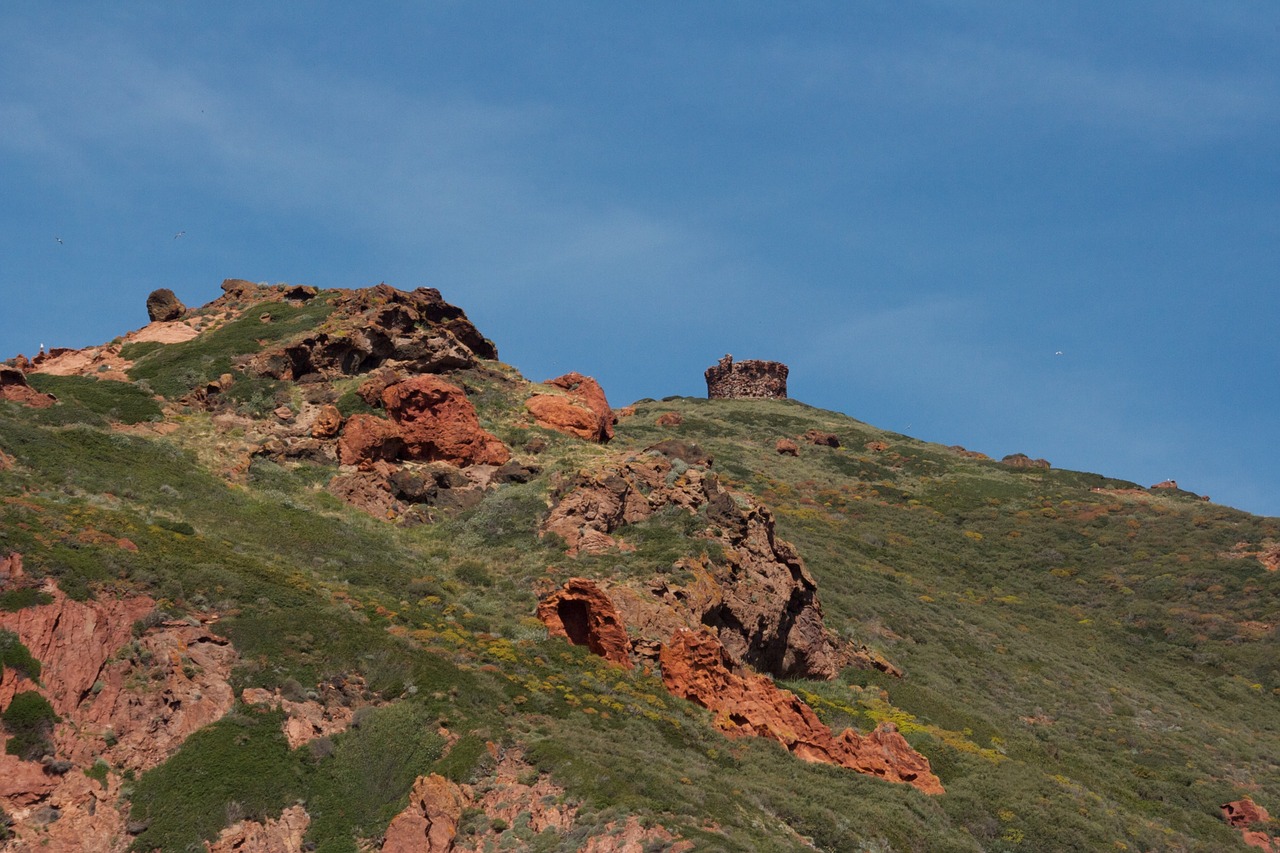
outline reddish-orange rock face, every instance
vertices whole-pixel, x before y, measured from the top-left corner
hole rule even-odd
[[[501,465],[510,459],[510,452],[497,437],[481,428],[475,409],[462,389],[434,375],[418,375],[387,387],[382,394],[383,405],[399,428],[400,435],[405,444],[404,458],[425,461],[442,461],[461,466],[481,464]]]
[[[386,853],[448,853],[453,850],[458,823],[467,800],[463,790],[456,784],[437,774],[418,778],[411,792],[408,807],[393,819],[386,832],[382,850]]]
[[[776,452],[781,455],[798,456],[799,452],[798,446],[795,441],[788,438],[781,438],[777,440],[775,447]]]
[[[613,427],[616,419],[602,388],[593,378],[572,372],[543,383],[562,390],[567,394],[539,394],[529,398],[525,404],[539,425],[598,443],[608,442],[614,436]]]
[[[1228,825],[1239,830],[1245,845],[1270,853],[1280,853],[1280,835],[1271,835],[1267,830],[1273,828],[1269,812],[1247,797],[1241,800],[1226,803],[1221,806],[1223,818]]]
[[[358,465],[365,467],[379,460],[391,461],[399,458],[404,448],[404,442],[396,425],[388,420],[368,414],[354,414],[347,422],[338,443],[339,461],[345,465]]]
[[[621,617],[610,597],[592,581],[581,578],[572,578],[559,590],[540,602],[537,612],[538,618],[547,626],[550,637],[566,637],[572,644],[588,646],[592,652],[610,661],[628,668],[632,666],[629,654],[630,642]]]
[[[279,819],[267,819],[261,822],[247,820],[238,822],[222,830],[217,840],[207,846],[208,853],[296,853],[301,853],[304,845],[304,838],[310,824],[310,816],[301,805],[295,805],[284,810]]]
[[[910,784],[928,795],[945,792],[925,757],[914,751],[891,723],[884,723],[867,737],[847,729],[836,737],[806,703],[788,691],[779,689],[768,678],[736,667],[717,639],[707,631],[679,630],[660,652],[663,681],[669,691],[712,711],[715,723],[731,736],[757,736],[775,739],[802,760],[836,765],[889,781]]]
[[[57,401],[53,396],[39,392],[29,386],[23,371],[8,366],[0,365],[0,399],[15,402],[35,408],[46,408],[51,406]]]

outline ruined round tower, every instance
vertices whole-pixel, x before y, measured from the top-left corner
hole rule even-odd
[[[719,362],[705,370],[709,399],[757,398],[776,399],[787,399],[786,383],[789,370],[787,366],[779,362],[756,360],[748,360],[735,363],[731,355],[726,354]]]

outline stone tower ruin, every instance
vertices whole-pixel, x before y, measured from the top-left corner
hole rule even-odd
[[[705,370],[709,399],[757,398],[776,399],[787,399],[786,383],[789,370],[787,366],[779,362],[756,360],[748,360],[735,363],[732,356],[727,354],[717,364]]]

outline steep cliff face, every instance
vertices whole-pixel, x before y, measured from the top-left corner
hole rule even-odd
[[[164,761],[190,734],[227,714],[234,703],[228,679],[235,654],[225,640],[212,634],[206,626],[185,621],[161,621],[134,633],[155,610],[155,601],[143,595],[78,602],[67,597],[55,584],[45,583],[41,589],[50,602],[0,614],[0,628],[14,632],[41,666],[39,685],[10,669],[0,679],[0,707],[6,707],[17,691],[37,689],[62,719],[53,731],[51,763],[46,764],[0,755],[0,804],[14,820],[13,829],[19,844],[45,837],[69,850],[115,851],[129,846],[121,800],[121,772],[142,772]],[[14,570],[20,559],[8,558],[7,586],[30,582]],[[92,779],[85,773],[100,765],[113,770],[101,779]],[[56,774],[48,770],[56,763],[68,768]]]

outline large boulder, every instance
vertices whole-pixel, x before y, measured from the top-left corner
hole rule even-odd
[[[434,375],[419,375],[387,387],[382,394],[383,405],[396,424],[405,446],[403,458],[421,461],[444,461],[461,467],[480,464],[501,465],[510,459],[510,452],[498,438],[481,427],[474,407],[462,389]]]
[[[526,406],[539,425],[598,443],[608,442],[613,437],[616,418],[601,387],[595,379],[572,372],[543,383],[564,393],[537,394],[526,400]]]
[[[186,307],[177,297],[171,289],[162,288],[153,291],[147,298],[146,303],[149,319],[153,322],[166,322],[180,319],[186,312]]]

